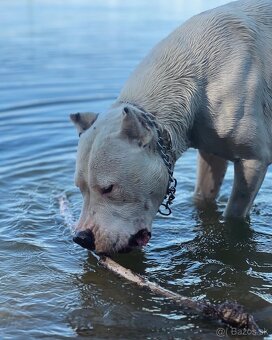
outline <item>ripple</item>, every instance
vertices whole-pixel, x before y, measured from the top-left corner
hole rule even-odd
[[[76,97],[72,98],[70,97],[55,99],[48,99],[45,101],[34,101],[17,104],[13,106],[9,106],[0,109],[0,113],[5,113],[22,110],[37,108],[44,107],[64,105],[66,106],[70,104],[79,103],[93,102],[106,101],[110,101],[115,99],[117,98],[113,96],[109,96],[101,95],[100,96],[92,97]]]
[[[64,7],[57,2],[39,1],[26,2],[2,0],[1,11],[3,19],[0,40],[3,50],[0,56],[1,94],[0,113],[0,195],[1,199],[0,212],[1,223],[0,234],[0,328],[2,338],[21,339],[71,339],[84,336],[98,338],[190,338],[194,337],[213,338],[215,327],[207,322],[187,315],[167,300],[132,285],[99,267],[96,260],[72,241],[70,227],[74,217],[79,215],[82,202],[80,192],[73,186],[77,137],[68,116],[70,112],[93,110],[100,112],[113,100],[130,72],[154,43],[164,36],[187,14],[193,14],[199,4],[184,5],[183,1],[174,1],[171,6],[162,0],[122,2],[118,1],[80,0],[68,2]],[[256,314],[263,325],[271,325],[271,208],[270,200],[272,171],[269,170],[253,211],[251,222],[245,225],[225,224],[221,216],[230,192],[233,169],[228,170],[218,208],[205,213],[196,210],[191,199],[196,175],[196,151],[190,150],[176,164],[175,175],[178,180],[177,198],[170,218],[156,218],[150,244],[142,251],[117,256],[118,262],[160,284],[189,297],[217,301],[236,299]],[[73,216],[65,220],[59,213],[58,197],[64,193],[68,196]],[[201,8],[206,6],[202,0]]]

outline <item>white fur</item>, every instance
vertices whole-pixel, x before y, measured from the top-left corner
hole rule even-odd
[[[137,104],[156,115],[161,124],[169,131],[177,159],[188,147],[192,146],[207,154],[213,154],[222,158],[222,169],[225,169],[225,159],[238,163],[243,162],[243,167],[236,166],[235,176],[244,178],[245,182],[243,188],[235,181],[232,194],[225,215],[243,217],[247,215],[262,181],[254,175],[255,180],[249,183],[247,177],[248,168],[252,168],[252,160],[256,160],[256,172],[261,168],[259,176],[263,178],[267,167],[272,160],[272,0],[240,0],[205,12],[193,17],[158,44],[140,64],[132,74],[122,90],[118,100]],[[203,169],[198,169],[199,176],[195,194],[196,198],[208,199],[215,196],[210,192],[218,192],[218,186],[214,188],[215,182],[221,183],[224,172],[218,174],[210,156],[209,169],[214,171],[208,182]],[[241,190],[249,197],[249,203],[236,202]],[[240,207],[237,211],[235,207],[237,203]],[[205,163],[200,161],[199,166]]]
[[[225,213],[226,217],[245,217],[248,213],[265,175],[267,167],[272,161],[272,0],[240,0],[194,16],[159,43],[139,65],[126,82],[118,98],[104,118],[100,117],[94,122],[96,115],[73,117],[79,132],[84,132],[79,144],[76,175],[76,181],[84,196],[84,205],[77,230],[91,229],[95,235],[96,250],[101,251],[117,251],[127,246],[128,238],[143,228],[151,232],[151,223],[163,198],[167,184],[167,172],[160,156],[154,147],[155,132],[142,126],[137,120],[139,117],[138,106],[155,115],[162,130],[166,130],[171,139],[175,161],[189,147],[199,148],[198,177],[195,193],[196,201],[213,200],[219,191],[225,172],[228,159],[234,162],[235,174],[233,189]],[[109,196],[100,194],[102,189],[113,183],[115,190]],[[130,114],[124,114],[124,102],[129,106]]]
[[[170,131],[177,156],[178,158],[191,143],[198,148],[207,149],[207,152],[214,152],[231,159],[245,156],[236,148],[232,152],[218,150],[215,139],[230,139],[235,145],[246,144],[256,156],[261,156],[267,163],[271,163],[272,155],[271,141],[272,83],[271,71],[272,67],[272,1],[262,0],[243,0],[228,4],[195,16],[178,28],[165,39],[159,43],[141,63],[132,74],[122,90],[118,100],[137,104],[156,115],[163,125]],[[196,141],[190,139],[190,133],[195,124]],[[254,138],[258,134],[258,141]]]

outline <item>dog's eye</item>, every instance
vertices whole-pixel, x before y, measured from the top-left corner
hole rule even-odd
[[[111,192],[112,192],[113,188],[113,185],[109,185],[109,186],[102,188],[101,189],[101,193],[103,194],[107,194]]]

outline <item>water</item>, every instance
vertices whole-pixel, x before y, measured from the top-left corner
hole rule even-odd
[[[80,193],[73,184],[77,136],[68,118],[68,113],[88,110],[104,112],[117,95],[123,83],[135,66],[153,45],[180,23],[195,13],[226,1],[155,1],[100,1],[74,0],[68,1],[2,0],[0,6],[1,29],[0,34],[0,150],[1,154],[0,175],[1,218],[0,241],[0,339],[72,339],[76,338],[131,339],[216,338],[215,331],[218,325],[194,316],[186,315],[169,301],[133,286],[98,266],[95,258],[72,242],[70,232],[59,212],[58,196],[64,193],[68,196],[74,216],[79,216],[81,201]],[[163,286],[188,297],[201,298],[205,297],[216,303],[229,299],[237,300],[253,313],[262,328],[272,330],[272,288],[271,169],[254,205],[251,221],[240,225],[223,223],[221,215],[229,193],[232,180],[232,168],[227,174],[217,208],[211,207],[209,213],[198,212],[192,203],[192,192],[194,187],[196,152],[190,149],[177,164],[178,194],[171,217],[155,219],[152,241],[143,251],[115,257],[117,261]]]

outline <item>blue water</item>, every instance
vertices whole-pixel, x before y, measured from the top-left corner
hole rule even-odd
[[[63,194],[67,195],[75,218],[80,214],[81,197],[73,182],[77,136],[68,116],[70,112],[89,111],[104,112],[118,94],[126,78],[152,46],[193,14],[228,1],[174,1],[62,0],[1,0],[0,7],[0,156],[0,220],[0,339],[39,339],[43,338],[62,339],[86,338],[117,339],[163,339],[186,338],[197,339],[216,338],[216,329],[220,326],[204,319],[186,314],[172,303],[122,280],[98,266],[95,258],[72,242],[70,231],[59,211],[58,197]],[[272,333],[272,212],[271,187],[272,173],[270,169],[255,203],[250,222],[235,224],[225,224],[222,219],[222,212],[226,204],[232,181],[232,168],[230,167],[219,198],[218,207],[212,207],[206,212],[197,211],[192,202],[192,193],[194,188],[196,152],[190,149],[179,161],[176,167],[176,176],[178,180],[178,193],[171,218],[156,218],[151,243],[143,251],[115,257],[117,261],[163,286],[188,297],[209,299],[213,302],[236,300],[254,315],[260,326]]]

